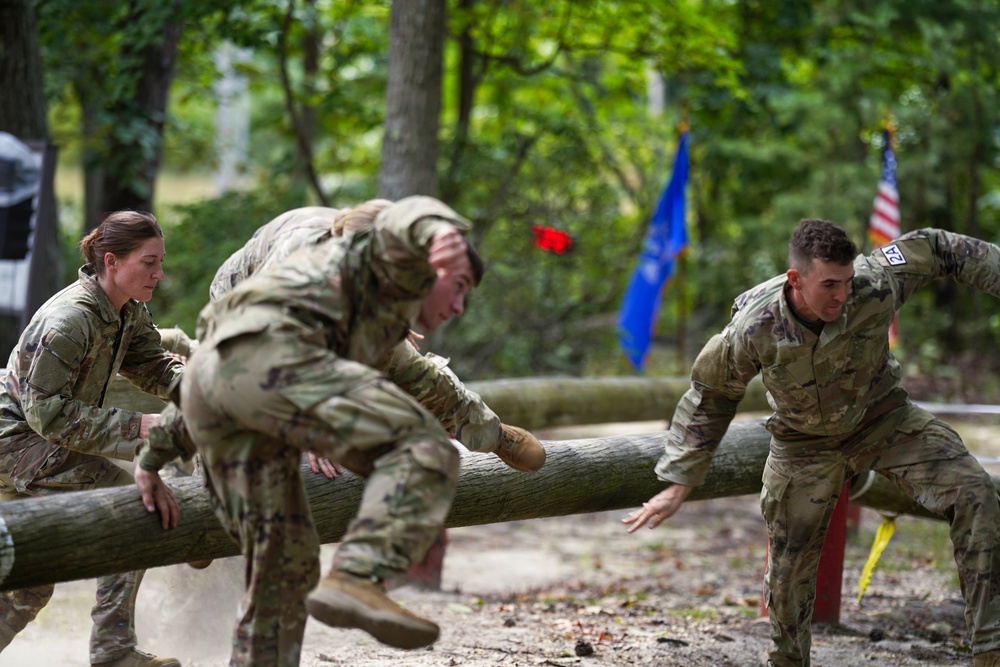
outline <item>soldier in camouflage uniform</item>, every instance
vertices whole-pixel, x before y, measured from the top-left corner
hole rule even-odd
[[[404,341],[394,349],[384,370],[387,376],[414,397],[437,417],[448,432],[472,451],[494,453],[506,463],[519,471],[535,471],[544,464],[544,452],[531,435],[522,429],[501,423],[496,414],[484,403],[479,395],[467,388],[447,365],[450,360],[431,353],[421,356],[415,345]],[[256,271],[281,261],[301,247],[320,243],[328,239],[370,229],[377,214],[393,204],[388,200],[375,198],[350,209],[339,210],[320,207],[306,207],[289,211],[261,227],[241,250],[231,256],[218,270],[210,288],[212,300],[217,300]]]
[[[157,415],[103,407],[107,387],[118,371],[146,392],[166,399],[178,384],[184,365],[163,349],[145,304],[162,278],[163,234],[153,215],[125,211],[114,213],[80,243],[85,262],[77,281],[54,296],[35,313],[10,357],[0,390],[0,496],[3,500],[130,484],[133,478],[111,459],[132,460]],[[156,658],[135,649],[134,611],[136,595],[143,571],[99,577],[90,652],[91,663],[105,667],[180,667],[177,660]],[[0,593],[0,650],[7,646],[50,600],[54,587],[49,585]]]
[[[462,235],[469,224],[443,203],[427,197],[410,197],[383,211],[373,229],[301,248],[282,261],[259,271],[203,311],[198,328],[199,348],[191,358],[180,397],[184,416],[204,463],[207,482],[219,516],[243,550],[249,565],[248,586],[234,640],[231,665],[298,665],[307,611],[330,626],[362,628],[384,643],[404,649],[433,644],[439,633],[438,626],[399,607],[386,596],[383,583],[420,559],[442,527],[454,493],[460,459],[438,418],[385,376],[414,322],[429,331],[464,309],[464,295],[479,279],[483,265]],[[310,449],[368,479],[359,511],[338,549],[331,572],[319,585],[318,540],[299,474],[299,456]]]
[[[874,469],[926,508],[949,519],[976,667],[1000,667],[1000,505],[994,483],[951,427],[912,403],[900,385],[900,366],[889,351],[888,332],[896,311],[922,286],[942,276],[1000,297],[1000,246],[941,230],[925,229],[909,233],[866,256],[856,256],[856,248],[840,227],[822,220],[804,220],[791,237],[788,272],[739,295],[734,304],[731,323],[703,347],[692,369],[692,385],[677,407],[664,454],[655,469],[659,478],[672,484],[624,519],[630,533],[647,523],[652,529],[675,512],[693,487],[702,483],[713,455],[751,379],[760,372],[774,413],[765,424],[772,437],[760,502],[770,538],[764,588],[772,639],[768,663],[774,667],[809,666],[817,568],[827,528],[844,481],[857,473]]]
[[[347,211],[324,207],[303,207],[288,211],[259,228],[242,248],[230,256],[218,269],[209,290],[211,300],[216,301],[238,284],[250,276],[272,253],[273,247],[289,242],[289,249],[334,236],[336,221],[342,219]],[[371,200],[368,210],[376,211],[379,206],[391,204],[388,200]]]
[[[394,349],[384,369],[385,374],[435,415],[449,433],[472,451],[493,453],[514,469],[527,472],[541,469],[546,455],[537,440],[527,431],[501,422],[478,394],[468,389],[448,366],[449,359],[430,353],[422,356],[413,344],[405,341]],[[279,262],[301,247],[322,243],[329,239],[369,229],[378,213],[392,205],[390,200],[374,198],[350,209],[307,207],[290,210],[259,228],[242,248],[231,255],[218,269],[210,286],[211,301],[217,301],[257,271]],[[194,453],[194,446],[187,437],[182,418],[174,405],[168,405],[159,421],[153,428],[147,445],[136,459],[142,471],[156,472],[175,457],[190,458]],[[331,478],[337,475],[336,465],[314,457],[309,451],[309,463],[314,472],[322,471]],[[147,492],[144,502],[151,513],[156,507],[156,500]],[[188,341],[187,350],[197,345]],[[142,482],[148,487],[155,482]]]

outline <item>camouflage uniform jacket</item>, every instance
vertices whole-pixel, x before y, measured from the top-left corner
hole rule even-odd
[[[468,389],[447,365],[450,359],[431,354],[422,355],[404,340],[377,362],[365,361],[377,368],[434,414],[446,430],[472,451],[494,451],[499,444],[501,435],[500,420],[475,392]],[[315,262],[324,252],[317,246],[355,242],[333,238],[329,232],[335,209],[308,207],[291,211],[262,226],[250,241],[227,260],[217,273],[211,291],[213,302],[222,299],[250,276],[282,263],[285,258],[304,247],[301,261]],[[140,465],[148,470],[158,470],[167,462],[179,456],[187,458],[192,454],[183,436],[153,437],[139,457]],[[408,220],[417,220],[416,215],[439,215],[450,222],[453,218],[461,221],[460,229],[468,228],[467,222],[441,203],[429,198],[413,198]],[[202,315],[211,310],[214,318],[223,317],[221,307],[208,306]],[[261,295],[237,299],[258,300]],[[371,241],[359,239],[363,246]],[[343,251],[334,249],[332,257]],[[335,260],[331,260],[322,265],[327,267]]]
[[[276,246],[288,244],[281,254],[282,258],[298,247],[332,237],[332,223],[339,209],[320,207],[304,207],[288,211],[259,228],[242,248],[231,255],[218,269],[209,289],[211,300],[216,301],[238,284],[254,273],[266,259],[273,255]]]
[[[466,232],[470,223],[439,201],[425,197],[412,197],[398,203],[379,216],[372,230],[302,247],[283,260],[268,266],[204,309],[199,320],[198,339],[214,344],[239,335],[282,329],[294,332],[304,344],[325,347],[340,356],[387,372],[394,363],[394,347],[403,342],[419,312],[420,306],[437,278],[428,261],[429,246],[434,233],[446,224]],[[289,383],[280,392],[303,410],[337,392],[338,378],[310,378],[308,383]]]
[[[703,482],[712,457],[736,411],[749,381],[760,372],[774,413],[766,425],[772,434],[781,433],[783,439],[814,436],[836,436],[853,432],[869,410],[892,393],[899,395],[900,367],[889,351],[888,332],[895,313],[919,288],[941,276],[1000,297],[1000,248],[991,243],[941,230],[925,229],[903,235],[892,243],[855,259],[852,289],[839,319],[825,324],[819,337],[803,326],[790,309],[786,295],[787,277],[780,275],[743,293],[735,300],[730,323],[701,350],[692,368],[692,386],[677,405],[664,453],[655,469],[660,480],[694,486]]]
[[[109,384],[118,372],[143,390],[165,399],[180,380],[184,364],[165,352],[145,304],[129,300],[118,313],[88,268],[82,267],[77,281],[53,296],[36,312],[11,354],[0,391],[0,471],[13,481],[19,492],[24,490],[50,455],[62,447],[95,456],[131,460],[139,444],[140,412],[101,407]],[[40,439],[49,442],[49,447],[24,449]]]

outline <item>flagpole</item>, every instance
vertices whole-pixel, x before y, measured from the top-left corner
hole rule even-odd
[[[677,344],[676,351],[678,372],[684,373],[687,366],[686,323],[687,316],[686,297],[686,249],[682,249],[679,253],[677,259],[676,279],[677,287]],[[686,115],[686,104],[681,108],[685,116],[678,126],[678,137],[682,136],[690,130]]]
[[[888,108],[882,122],[884,142],[882,151],[881,172],[876,195],[874,199],[872,215],[869,220],[869,235],[873,251],[890,243],[901,235],[901,220],[896,171],[895,142],[895,128]],[[889,332],[889,341],[890,349],[894,349],[898,344],[898,313],[893,319]]]

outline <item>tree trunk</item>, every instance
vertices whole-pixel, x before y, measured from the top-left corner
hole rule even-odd
[[[445,0],[394,0],[390,14],[390,41],[385,124],[379,180],[380,196],[395,200],[413,194],[436,196],[438,192],[437,160],[439,151],[438,134],[440,119],[446,8]]]
[[[33,151],[42,153],[44,160],[54,160],[55,148],[48,146],[47,106],[42,87],[43,70],[32,0],[0,0],[0,106],[0,131],[6,132],[32,147]],[[21,331],[35,309],[61,286],[61,252],[59,246],[55,209],[52,205],[51,179],[39,196],[32,253],[34,257],[29,267],[29,278],[36,280],[36,284],[28,285],[23,314],[7,313],[0,315],[0,358],[5,362],[10,352],[16,345]],[[50,268],[50,274],[39,279],[39,273],[30,269],[43,264]],[[50,177],[54,172],[54,164],[42,164],[43,176]],[[46,219],[41,218],[43,206]]]
[[[160,42],[138,46],[126,43],[122,51],[122,62],[129,63],[135,62],[132,73],[135,78],[134,94],[113,99],[109,113],[116,123],[129,128],[130,132],[109,131],[102,159],[103,178],[96,206],[98,218],[112,211],[126,209],[152,211],[155,192],[155,185],[162,157],[162,142],[171,85],[174,77],[179,44],[183,29],[182,20],[166,21],[162,27]],[[100,220],[87,219],[87,230],[99,224]]]
[[[203,559],[237,555],[238,549],[213,515],[201,478],[190,477],[171,480],[182,512],[178,528],[162,531],[157,515],[147,514],[134,487],[128,486],[6,502],[0,505],[0,589],[6,590]],[[652,471],[662,452],[666,433],[660,433],[544,443],[548,456],[546,466],[538,473],[518,473],[490,454],[464,453],[456,496],[445,526],[452,527],[633,508],[664,488]],[[692,492],[689,501],[758,493],[770,438],[759,420],[733,424],[719,446],[705,483]],[[303,476],[317,530],[323,543],[339,541],[357,510],[364,481],[348,473],[332,481],[303,467]],[[904,513],[911,512],[916,505],[882,478],[882,484],[854,501],[867,506]]]
[[[323,188],[314,162],[313,139],[315,119],[315,109],[306,101],[300,105],[299,98],[307,101],[311,97],[309,89],[315,85],[315,70],[309,70],[317,64],[312,58],[319,55],[313,52],[318,36],[315,30],[315,14],[311,3],[307,2],[311,24],[306,27],[306,36],[303,43],[304,53],[304,95],[297,95],[294,89],[290,72],[288,56],[291,48],[288,41],[295,18],[295,4],[294,0],[287,7],[279,38],[279,69],[281,76],[281,85],[302,171],[319,204],[325,207],[331,205]]]
[[[472,24],[468,22],[463,27],[457,39],[459,52],[457,73],[454,84],[454,96],[456,100],[456,119],[453,133],[454,137],[446,175],[442,187],[442,198],[449,203],[458,195],[459,180],[458,175],[461,170],[468,141],[476,88],[479,78],[476,71],[480,61],[475,49]],[[464,21],[475,4],[475,0],[458,0],[457,8]]]
[[[0,90],[4,91],[0,98],[0,131],[8,132],[23,141],[48,139],[46,103],[42,89],[43,73],[32,0],[0,0]]]
[[[96,228],[103,219],[105,168],[102,151],[92,140],[84,143],[81,158],[81,165],[84,182],[84,227],[81,236]],[[102,134],[100,121],[101,111],[99,105],[101,96],[91,89],[88,80],[74,82],[74,89],[81,106],[81,129],[84,137],[96,137]]]

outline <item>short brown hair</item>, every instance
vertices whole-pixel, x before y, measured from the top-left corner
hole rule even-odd
[[[841,227],[830,221],[818,219],[803,219],[796,228],[789,243],[789,267],[803,272],[810,268],[813,259],[835,263],[843,266],[851,263],[857,255],[857,247]]]
[[[145,241],[151,238],[163,238],[163,232],[155,217],[151,213],[126,210],[111,212],[99,225],[82,239],[79,245],[84,262],[94,270],[98,276],[103,276],[105,270],[104,255],[109,252],[118,257],[123,257],[135,250]]]
[[[485,272],[485,263],[481,256],[467,237],[463,236],[466,246],[468,258],[474,279],[474,286],[478,286],[481,282]]]

